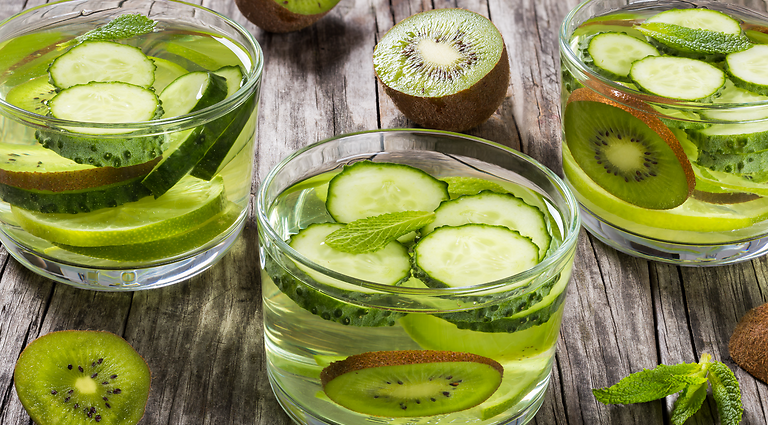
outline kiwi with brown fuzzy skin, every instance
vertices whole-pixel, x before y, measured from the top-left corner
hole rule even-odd
[[[453,131],[463,131],[474,127],[484,122],[495,112],[505,99],[510,76],[510,67],[506,48],[501,34],[491,21],[479,14],[461,9],[435,9],[416,14],[402,21],[389,30],[376,46],[373,55],[374,70],[385,91],[400,111],[409,119],[425,127]]]
[[[340,405],[357,412],[374,416],[391,417],[413,417],[430,416],[464,410],[482,403],[497,390],[501,382],[504,370],[502,365],[490,358],[463,352],[424,350],[403,350],[368,352],[350,356],[341,361],[334,362],[322,370],[320,378],[324,391],[329,398]]]
[[[300,30],[313,24],[328,13],[340,0],[235,0],[235,3],[242,14],[250,21],[265,31],[275,33],[286,33]]]
[[[733,332],[729,342],[729,354],[736,364],[761,381],[768,383],[768,304],[764,304],[750,310],[741,318]]]
[[[39,337],[27,346],[19,357],[14,372],[14,385],[20,401],[34,422],[39,425],[68,424],[88,424],[95,423],[117,425],[134,425],[142,418],[148,398],[151,378],[149,368],[141,356],[122,338],[112,333],[99,331],[58,331]]]
[[[585,87],[574,91],[569,97],[563,116],[565,141],[575,160],[588,176],[600,186],[618,198],[637,206],[652,209],[670,209],[680,205],[694,192],[695,176],[691,165],[682,147],[674,134],[646,106],[630,97],[617,93],[613,94],[614,101]]]

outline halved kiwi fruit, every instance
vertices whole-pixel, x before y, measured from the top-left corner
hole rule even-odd
[[[92,423],[128,425],[137,423],[143,417],[150,387],[150,371],[142,357],[122,338],[109,332],[93,331],[58,331],[43,336],[30,343],[19,357],[14,372],[15,388],[22,404],[34,422],[39,425],[58,424],[79,424]]]
[[[356,412],[374,416],[391,417],[413,417],[430,416],[464,410],[482,403],[498,389],[503,377],[503,366],[493,359],[469,353],[426,350],[404,350],[368,352],[348,357],[341,361],[333,362],[321,371],[321,382],[326,395],[336,403]]]
[[[692,194],[695,184],[695,177],[690,163],[675,135],[656,117],[641,104],[628,97],[619,99],[620,103],[599,95],[586,87],[573,92],[568,100],[563,119],[566,143],[577,163],[594,182],[615,196],[629,203],[648,209],[670,209],[680,205]]]
[[[735,363],[755,377],[768,384],[768,351],[764,349],[768,343],[768,304],[764,304],[748,311],[739,321],[733,332],[729,342],[729,354]]]
[[[235,0],[235,3],[242,14],[250,21],[267,32],[282,33],[297,31],[311,25],[324,16],[337,4],[340,0]]]
[[[479,14],[461,9],[437,9],[420,13],[405,19],[389,30],[376,46],[373,55],[374,69],[385,91],[402,113],[411,120],[425,127],[455,131],[462,131],[476,126],[487,120],[503,102],[509,82],[510,67],[506,48],[501,34],[491,21]]]

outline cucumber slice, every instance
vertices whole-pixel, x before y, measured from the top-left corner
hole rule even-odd
[[[226,97],[230,97],[241,87],[244,80],[244,75],[241,67],[236,65],[230,66],[225,66],[218,69],[214,72],[215,74],[225,78],[227,83],[227,87],[228,89]]]
[[[765,72],[768,67],[768,45],[755,45],[747,50],[740,52],[728,54],[725,59],[726,70],[731,79],[736,86],[761,95],[768,95],[768,73]]]
[[[651,56],[634,62],[629,74],[634,84],[643,91],[663,97],[680,100],[699,101],[707,101],[717,94],[724,85],[726,80],[724,72],[718,68],[706,62],[688,58],[665,56]]]
[[[715,124],[707,128],[698,130],[689,130],[685,132],[692,141],[703,151],[711,152],[716,155],[721,153],[728,154],[743,154],[763,151],[768,149],[768,123],[764,122],[753,123]]]
[[[748,121],[768,119],[768,96],[760,95],[735,86],[733,82],[729,78],[724,86],[719,96],[712,100],[714,104],[738,104],[738,109],[734,110],[705,110],[700,113],[711,120],[732,121]],[[746,106],[747,103],[762,103],[762,105],[750,106]]]
[[[450,199],[447,190],[448,184],[433,177],[419,169],[402,164],[361,161],[344,167],[343,171],[333,178],[329,184],[326,206],[330,214],[337,222],[346,223],[359,219],[387,213],[406,211],[434,211],[442,201]]]
[[[124,204],[118,207],[87,213],[73,215],[65,214],[42,214],[14,207],[12,211],[22,228],[31,234],[58,244],[89,247],[127,245],[154,241],[170,237],[190,230],[221,212],[225,204],[224,184],[220,178],[209,183],[192,177],[188,177],[162,198],[156,199],[146,196],[138,201]]]
[[[56,192],[75,191],[108,185],[144,176],[154,167],[159,158],[146,163],[125,167],[98,167],[74,162],[38,145],[19,145],[0,143],[0,183],[22,189]]]
[[[648,56],[658,56],[659,53],[656,48],[645,42],[624,33],[617,33],[604,33],[596,35],[592,37],[587,48],[587,52],[592,59],[592,63],[596,70],[607,78],[614,80],[620,80],[629,82],[628,77],[632,63],[637,60],[642,59]]]
[[[647,19],[646,22],[651,23],[660,23],[671,24],[689,28],[715,31],[727,34],[741,34],[742,30],[739,22],[735,19],[724,13],[715,10],[703,8],[691,8],[687,9],[671,9],[657,14]]]
[[[156,118],[162,110],[159,99],[152,90],[125,83],[115,82],[94,82],[62,90],[50,100],[49,104],[53,117],[75,121],[99,123],[119,123],[147,121]],[[85,128],[72,127],[64,131],[40,130],[36,132],[36,138],[43,146],[78,163],[100,166],[122,167],[144,163],[152,160],[161,155],[161,147],[164,137],[155,135],[151,136],[119,137],[125,130]]]
[[[77,85],[93,82],[123,82],[147,88],[151,87],[154,81],[155,64],[139,48],[108,41],[92,41],[79,44],[54,60],[49,68],[49,72],[51,83],[62,90]]]
[[[469,223],[476,223],[503,226],[516,231],[532,240],[539,248],[539,259],[543,258],[550,246],[551,236],[548,230],[544,213],[537,208],[510,194],[484,191],[476,195],[463,196],[452,200],[443,202],[435,211],[436,216],[434,221],[420,230],[422,236],[426,236],[440,226],[458,226]]]
[[[742,154],[730,154],[716,153],[700,150],[698,158],[696,162],[700,165],[715,171],[721,171],[729,173],[753,173],[762,172],[768,169],[768,151],[764,151]]]
[[[417,243],[413,249],[414,276],[429,286],[437,288],[446,287],[462,287],[492,282],[510,277],[532,267],[538,263],[540,249],[530,239],[506,227],[472,223],[456,227],[444,226],[436,229]]]
[[[157,198],[172,187],[198,163],[224,130],[222,119],[218,119],[208,123],[183,132],[175,133],[170,136],[171,142],[162,160],[146,177],[142,182]],[[209,107],[223,100],[227,92],[226,80],[222,77],[209,72],[198,71],[186,74],[172,82],[160,95],[160,99],[163,103],[165,112],[164,117],[170,117],[183,115]]]
[[[172,82],[179,77],[189,72],[180,65],[165,59],[157,57],[149,57],[154,63],[156,67],[155,72],[155,78],[152,87],[156,93],[160,93]]]
[[[330,233],[345,226],[339,223],[318,223],[311,225],[292,237],[289,245],[298,252],[316,264],[354,278],[387,285],[396,285],[410,277],[410,259],[406,249],[399,243],[394,240],[378,251],[362,254],[354,254],[346,253],[333,249],[324,242]],[[298,263],[297,267],[317,282],[352,291],[366,291],[362,288],[345,283],[317,272]]]

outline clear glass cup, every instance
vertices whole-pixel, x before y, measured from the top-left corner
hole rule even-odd
[[[396,129],[354,133],[322,141],[295,152],[276,166],[263,181],[256,196],[262,275],[263,318],[269,379],[277,399],[295,422],[312,424],[391,423],[474,423],[478,424],[525,423],[534,416],[543,399],[548,383],[580,226],[577,202],[562,181],[553,173],[529,157],[511,149],[473,136],[432,130]],[[288,245],[291,237],[312,223],[332,222],[324,204],[329,181],[344,165],[364,160],[405,164],[421,169],[437,178],[466,177],[493,182],[541,211],[553,240],[543,259],[533,267],[503,279],[482,284],[439,289],[429,288],[414,277],[395,287],[362,280],[320,266]],[[470,353],[495,360],[503,366],[503,380],[492,396],[473,408],[433,416],[388,418],[348,409],[329,399],[319,376],[332,363],[360,354],[377,358],[383,350],[396,357],[409,350],[431,350]],[[458,328],[463,320],[469,320],[468,328]],[[297,268],[315,273],[315,280]],[[371,395],[360,389],[361,400]],[[469,313],[472,319],[456,319]]]
[[[698,101],[678,100],[641,91],[633,80],[618,74],[608,77],[597,70],[587,52],[592,35],[606,32],[623,33],[651,43],[664,55],[665,50],[635,27],[663,10],[702,7],[722,12],[740,21],[743,33],[754,44],[766,43],[767,14],[729,1],[647,1],[589,0],[569,12],[562,24],[559,36],[561,58],[563,137],[563,166],[565,179],[579,201],[585,228],[600,240],[618,250],[643,258],[681,265],[708,266],[727,264],[754,258],[768,252],[768,174],[751,164],[768,152],[754,142],[763,138],[768,127],[768,96],[752,93],[735,86],[727,72],[724,86],[712,96]],[[625,125],[633,129],[642,127],[661,137],[677,156],[674,167],[642,165],[640,171],[653,170],[655,176],[636,185],[633,175],[614,174],[627,183],[608,181],[600,167],[614,168],[597,160],[609,150],[600,148],[587,155],[574,155],[588,138],[582,130]],[[675,198],[682,179],[670,171],[679,163],[689,180],[687,197]],[[695,58],[723,68],[724,54]],[[600,104],[600,112],[578,106]],[[604,116],[617,117],[616,123],[605,124]],[[654,188],[641,186],[652,181],[658,182]],[[635,124],[625,124],[637,118]]]
[[[113,291],[147,289],[173,284],[202,272],[222,257],[240,233],[246,217],[252,175],[258,102],[263,65],[262,51],[253,36],[239,24],[206,8],[183,2],[160,0],[74,0],[47,4],[24,11],[0,23],[0,148],[4,150],[0,173],[0,240],[13,257],[38,274],[81,288]],[[76,44],[72,38],[105,24],[121,15],[138,13],[156,21],[155,32],[118,41],[139,49],[155,63],[153,90],[158,94],[177,77],[191,71],[222,72],[227,66],[240,68],[243,78],[240,87],[229,88],[226,99],[188,114],[148,121],[110,124],[84,122],[55,118],[38,101],[30,108],[28,99],[40,95],[50,98],[55,92],[48,82],[48,65]],[[61,135],[91,141],[95,148],[116,138],[126,138],[125,162],[94,163],[94,157],[76,158],[42,146],[46,137],[54,140]],[[166,179],[167,191],[161,194],[150,191],[144,180],[193,135],[208,140],[181,161],[171,162],[176,177]],[[162,149],[162,158],[135,160],[138,164],[129,165],[136,140],[151,140]],[[215,131],[227,122],[226,131]],[[13,163],[23,157],[22,166]]]

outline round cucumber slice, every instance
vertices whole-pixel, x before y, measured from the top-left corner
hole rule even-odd
[[[736,86],[752,92],[764,95],[768,95],[768,75],[765,71],[768,66],[768,45],[756,45],[744,51],[728,54],[725,59],[726,69],[731,79]]]
[[[49,71],[51,81],[56,87],[64,89],[77,85],[93,82],[123,82],[146,88],[152,87],[155,77],[155,64],[139,48],[108,41],[92,41],[81,43],[62,55],[52,62]]]
[[[587,50],[593,61],[592,63],[602,75],[614,80],[620,79],[628,82],[628,76],[633,62],[648,56],[658,56],[659,53],[656,48],[643,41],[624,33],[602,33],[591,38]]]
[[[58,244],[87,247],[125,245],[152,241],[169,237],[192,229],[222,211],[225,199],[223,182],[219,177],[209,182],[192,177],[188,177],[158,199],[148,197],[113,208],[106,208],[88,213],[74,214],[53,213],[47,214],[34,212],[12,206],[12,211],[22,228],[33,235]]]
[[[687,9],[671,9],[657,14],[647,19],[646,22],[651,23],[660,23],[671,24],[696,29],[701,29],[721,32],[727,34],[741,34],[742,29],[738,21],[726,14],[715,10],[703,8],[691,8]]]
[[[715,66],[703,61],[688,58],[667,56],[650,56],[632,63],[629,75],[634,84],[643,91],[660,96],[672,99],[695,101],[705,101],[711,99],[724,85],[726,80],[724,72]]]
[[[155,72],[154,70],[155,79],[152,87],[156,93],[160,93],[172,82],[179,77],[189,72],[180,65],[165,59],[157,57],[149,57],[154,63],[156,67]]]
[[[149,121],[157,117],[160,105],[157,95],[151,90],[130,84],[118,82],[93,82],[88,84],[78,85],[62,90],[50,100],[49,104],[52,115],[57,118],[75,121],[93,123],[123,123]],[[104,129],[71,128],[72,131],[85,134],[106,134],[124,132],[125,130],[115,131]]]

